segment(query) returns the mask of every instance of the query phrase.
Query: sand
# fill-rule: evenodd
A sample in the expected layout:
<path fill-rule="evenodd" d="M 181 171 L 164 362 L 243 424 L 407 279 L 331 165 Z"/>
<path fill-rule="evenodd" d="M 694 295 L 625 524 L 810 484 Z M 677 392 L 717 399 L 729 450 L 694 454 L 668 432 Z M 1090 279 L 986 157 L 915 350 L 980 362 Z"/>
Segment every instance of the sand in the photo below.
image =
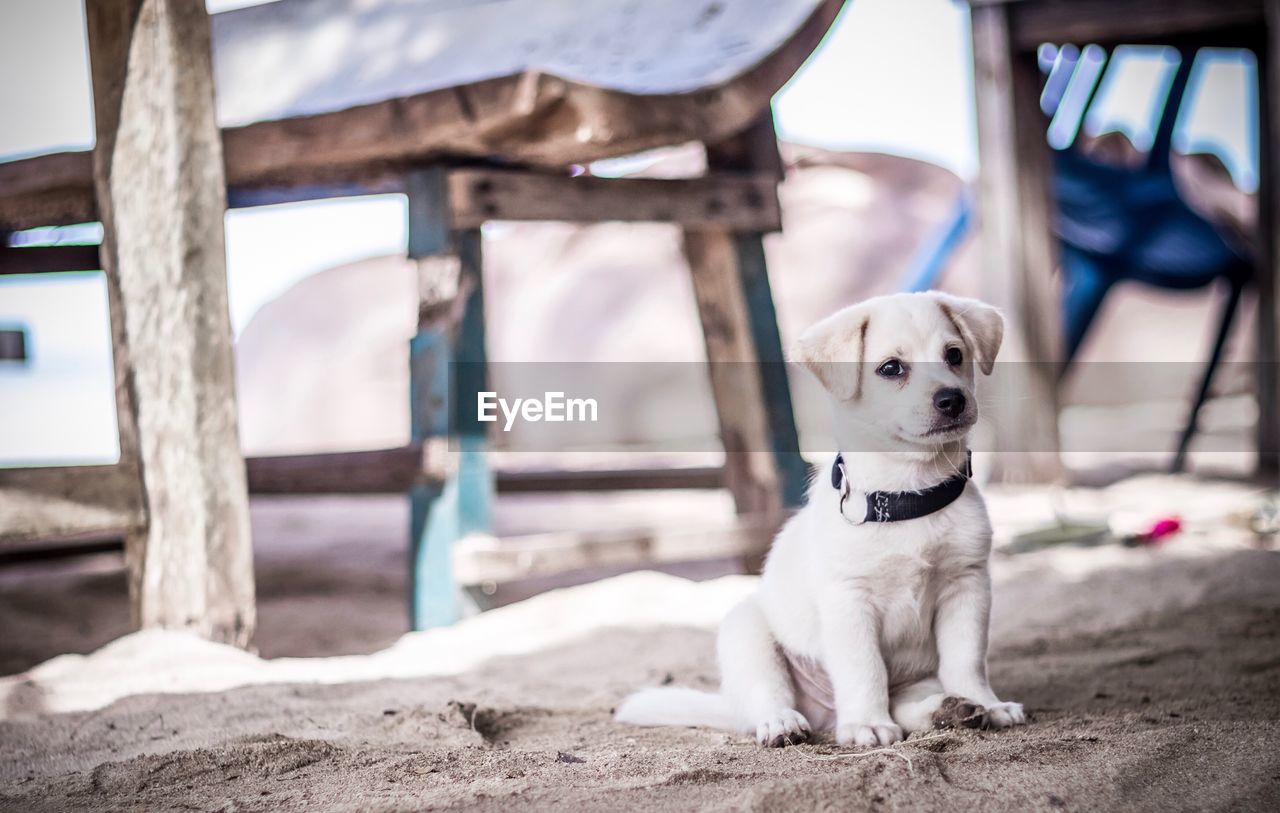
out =
<path fill-rule="evenodd" d="M 1111 489 L 1093 507 L 1169 501 L 1215 507 L 1218 519 L 1192 514 L 1188 532 L 1160 549 L 1069 549 L 996 557 L 991 674 L 998 693 L 1026 704 L 1034 721 L 1016 731 L 949 731 L 870 754 L 825 742 L 779 750 L 762 749 L 746 738 L 698 729 L 636 729 L 613 724 L 609 711 L 629 689 L 666 682 L 714 686 L 713 630 L 719 614 L 753 586 L 751 577 L 733 576 L 698 583 L 656 573 L 638 573 L 545 594 L 475 617 L 447 630 L 408 635 L 374 654 L 315 658 L 264 658 L 169 632 L 129 635 L 90 655 L 58 658 L 0 683 L 0 803 L 4 810 L 124 809 L 259 810 L 578 809 L 585 810 L 742 809 L 1030 810 L 1115 809 L 1280 810 L 1280 553 L 1264 548 L 1223 518 L 1250 497 L 1247 490 L 1163 479 Z M 1031 497 L 995 495 L 992 501 L 1006 523 L 1031 522 L 1041 509 Z M 1058 494 L 1054 503 L 1072 506 L 1073 495 Z"/>

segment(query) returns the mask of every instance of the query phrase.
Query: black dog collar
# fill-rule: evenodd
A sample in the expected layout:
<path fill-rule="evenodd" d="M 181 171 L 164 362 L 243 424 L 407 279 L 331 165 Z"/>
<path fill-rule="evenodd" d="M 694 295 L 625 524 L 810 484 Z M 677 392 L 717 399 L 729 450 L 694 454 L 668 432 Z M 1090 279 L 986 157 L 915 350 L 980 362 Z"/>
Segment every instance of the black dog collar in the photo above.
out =
<path fill-rule="evenodd" d="M 838 453 L 831 471 L 831 484 L 841 495 L 840 509 L 843 516 L 853 524 L 862 524 L 866 522 L 892 522 L 916 519 L 941 510 L 959 498 L 972 475 L 971 452 L 967 450 L 963 468 L 950 478 L 921 491 L 907 492 L 876 491 L 865 494 L 866 503 L 864 517 L 859 521 L 850 520 L 845 511 L 845 503 L 853 494 L 846 473 L 843 455 Z"/>

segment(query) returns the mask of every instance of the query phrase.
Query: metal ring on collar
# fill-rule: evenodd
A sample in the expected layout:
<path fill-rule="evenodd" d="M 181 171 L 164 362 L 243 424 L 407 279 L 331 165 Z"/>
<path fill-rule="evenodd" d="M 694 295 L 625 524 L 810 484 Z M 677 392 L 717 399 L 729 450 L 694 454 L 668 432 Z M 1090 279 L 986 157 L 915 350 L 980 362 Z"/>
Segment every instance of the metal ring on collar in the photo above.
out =
<path fill-rule="evenodd" d="M 867 498 L 865 492 L 855 490 L 850 487 L 848 479 L 846 474 L 841 491 L 839 509 L 843 519 L 850 525 L 859 526 L 867 523 Z M 855 497 L 855 505 L 861 508 L 859 519 L 855 520 L 850 518 L 845 510 L 846 502 Z"/>

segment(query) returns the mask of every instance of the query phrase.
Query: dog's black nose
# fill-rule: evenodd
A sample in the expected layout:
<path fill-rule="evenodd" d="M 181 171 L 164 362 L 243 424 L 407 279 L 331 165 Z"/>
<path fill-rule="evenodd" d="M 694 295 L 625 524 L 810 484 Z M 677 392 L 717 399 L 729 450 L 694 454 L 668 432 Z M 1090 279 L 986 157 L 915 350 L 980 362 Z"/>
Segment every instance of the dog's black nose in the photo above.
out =
<path fill-rule="evenodd" d="M 937 391 L 933 398 L 934 407 L 940 412 L 950 418 L 956 418 L 965 410 L 966 402 L 964 394 L 957 388 L 945 388 Z"/>

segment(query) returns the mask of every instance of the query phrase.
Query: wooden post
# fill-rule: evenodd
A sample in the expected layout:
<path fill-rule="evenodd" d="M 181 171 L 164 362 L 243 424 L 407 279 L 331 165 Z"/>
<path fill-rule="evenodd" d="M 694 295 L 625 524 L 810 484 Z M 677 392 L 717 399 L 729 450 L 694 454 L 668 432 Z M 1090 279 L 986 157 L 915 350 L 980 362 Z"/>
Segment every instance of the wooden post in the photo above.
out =
<path fill-rule="evenodd" d="M 1262 259 L 1258 266 L 1256 285 L 1258 295 L 1257 348 L 1258 423 L 1257 434 L 1259 475 L 1274 480 L 1280 477 L 1280 197 L 1280 113 L 1280 0 L 1266 0 L 1266 45 L 1258 55 L 1260 144 L 1260 217 Z"/>
<path fill-rule="evenodd" d="M 696 303 L 703 330 L 709 373 L 725 454 L 725 480 L 739 514 L 781 514 L 782 504 L 782 480 L 774 458 L 760 369 L 755 363 L 756 353 L 746 301 L 738 275 L 737 245 L 734 236 L 724 231 L 685 231 L 683 248 L 689 264 Z"/>
<path fill-rule="evenodd" d="M 244 462 L 239 448 L 224 253 L 225 186 L 220 137 L 215 119 L 209 24 L 203 0 L 89 0 L 86 7 L 96 117 L 95 190 L 105 233 L 101 256 L 108 283 L 116 383 L 121 463 L 136 470 L 146 515 L 144 529 L 127 534 L 126 546 L 134 621 L 143 627 L 187 628 L 220 641 L 246 645 L 254 630 L 254 590 Z"/>
<path fill-rule="evenodd" d="M 1002 372 L 993 383 L 1002 392 L 995 400 L 997 469 L 1002 479 L 1040 481 L 1055 479 L 1061 472 L 1057 426 L 1058 404 L 1057 379 L 1062 357 L 1061 298 L 1055 274 L 1056 244 L 1051 230 L 1050 157 L 1045 135 L 1047 123 L 1039 107 L 1040 77 L 1034 52 L 1015 52 L 1009 36 L 1008 8 L 1002 5 L 983 5 L 971 9 L 980 163 L 979 194 L 988 299 L 1004 308 L 1009 324 L 1001 354 Z"/>
<path fill-rule="evenodd" d="M 433 168 L 410 172 L 407 182 L 409 205 L 409 256 L 419 261 L 419 329 L 410 346 L 411 429 L 414 442 L 437 442 L 428 449 L 445 457 L 443 483 L 417 485 L 411 490 L 410 613 L 413 629 L 449 625 L 459 618 L 462 593 L 453 577 L 452 556 L 455 543 L 466 535 L 489 532 L 494 481 L 486 456 L 487 438 L 476 413 L 476 393 L 485 388 L 486 372 L 481 233 L 478 228 L 452 232 L 445 169 Z"/>
<path fill-rule="evenodd" d="M 712 385 L 726 457 L 725 477 L 739 514 L 760 513 L 780 518 L 784 510 L 802 503 L 808 468 L 800 454 L 784 355 L 767 271 L 762 232 L 732 232 L 726 228 L 684 229 L 684 250 L 690 269 L 703 332 Z M 734 139 L 707 147 L 709 172 L 768 174 L 780 181 L 782 173 L 771 116 L 766 113 L 749 129 Z"/>

